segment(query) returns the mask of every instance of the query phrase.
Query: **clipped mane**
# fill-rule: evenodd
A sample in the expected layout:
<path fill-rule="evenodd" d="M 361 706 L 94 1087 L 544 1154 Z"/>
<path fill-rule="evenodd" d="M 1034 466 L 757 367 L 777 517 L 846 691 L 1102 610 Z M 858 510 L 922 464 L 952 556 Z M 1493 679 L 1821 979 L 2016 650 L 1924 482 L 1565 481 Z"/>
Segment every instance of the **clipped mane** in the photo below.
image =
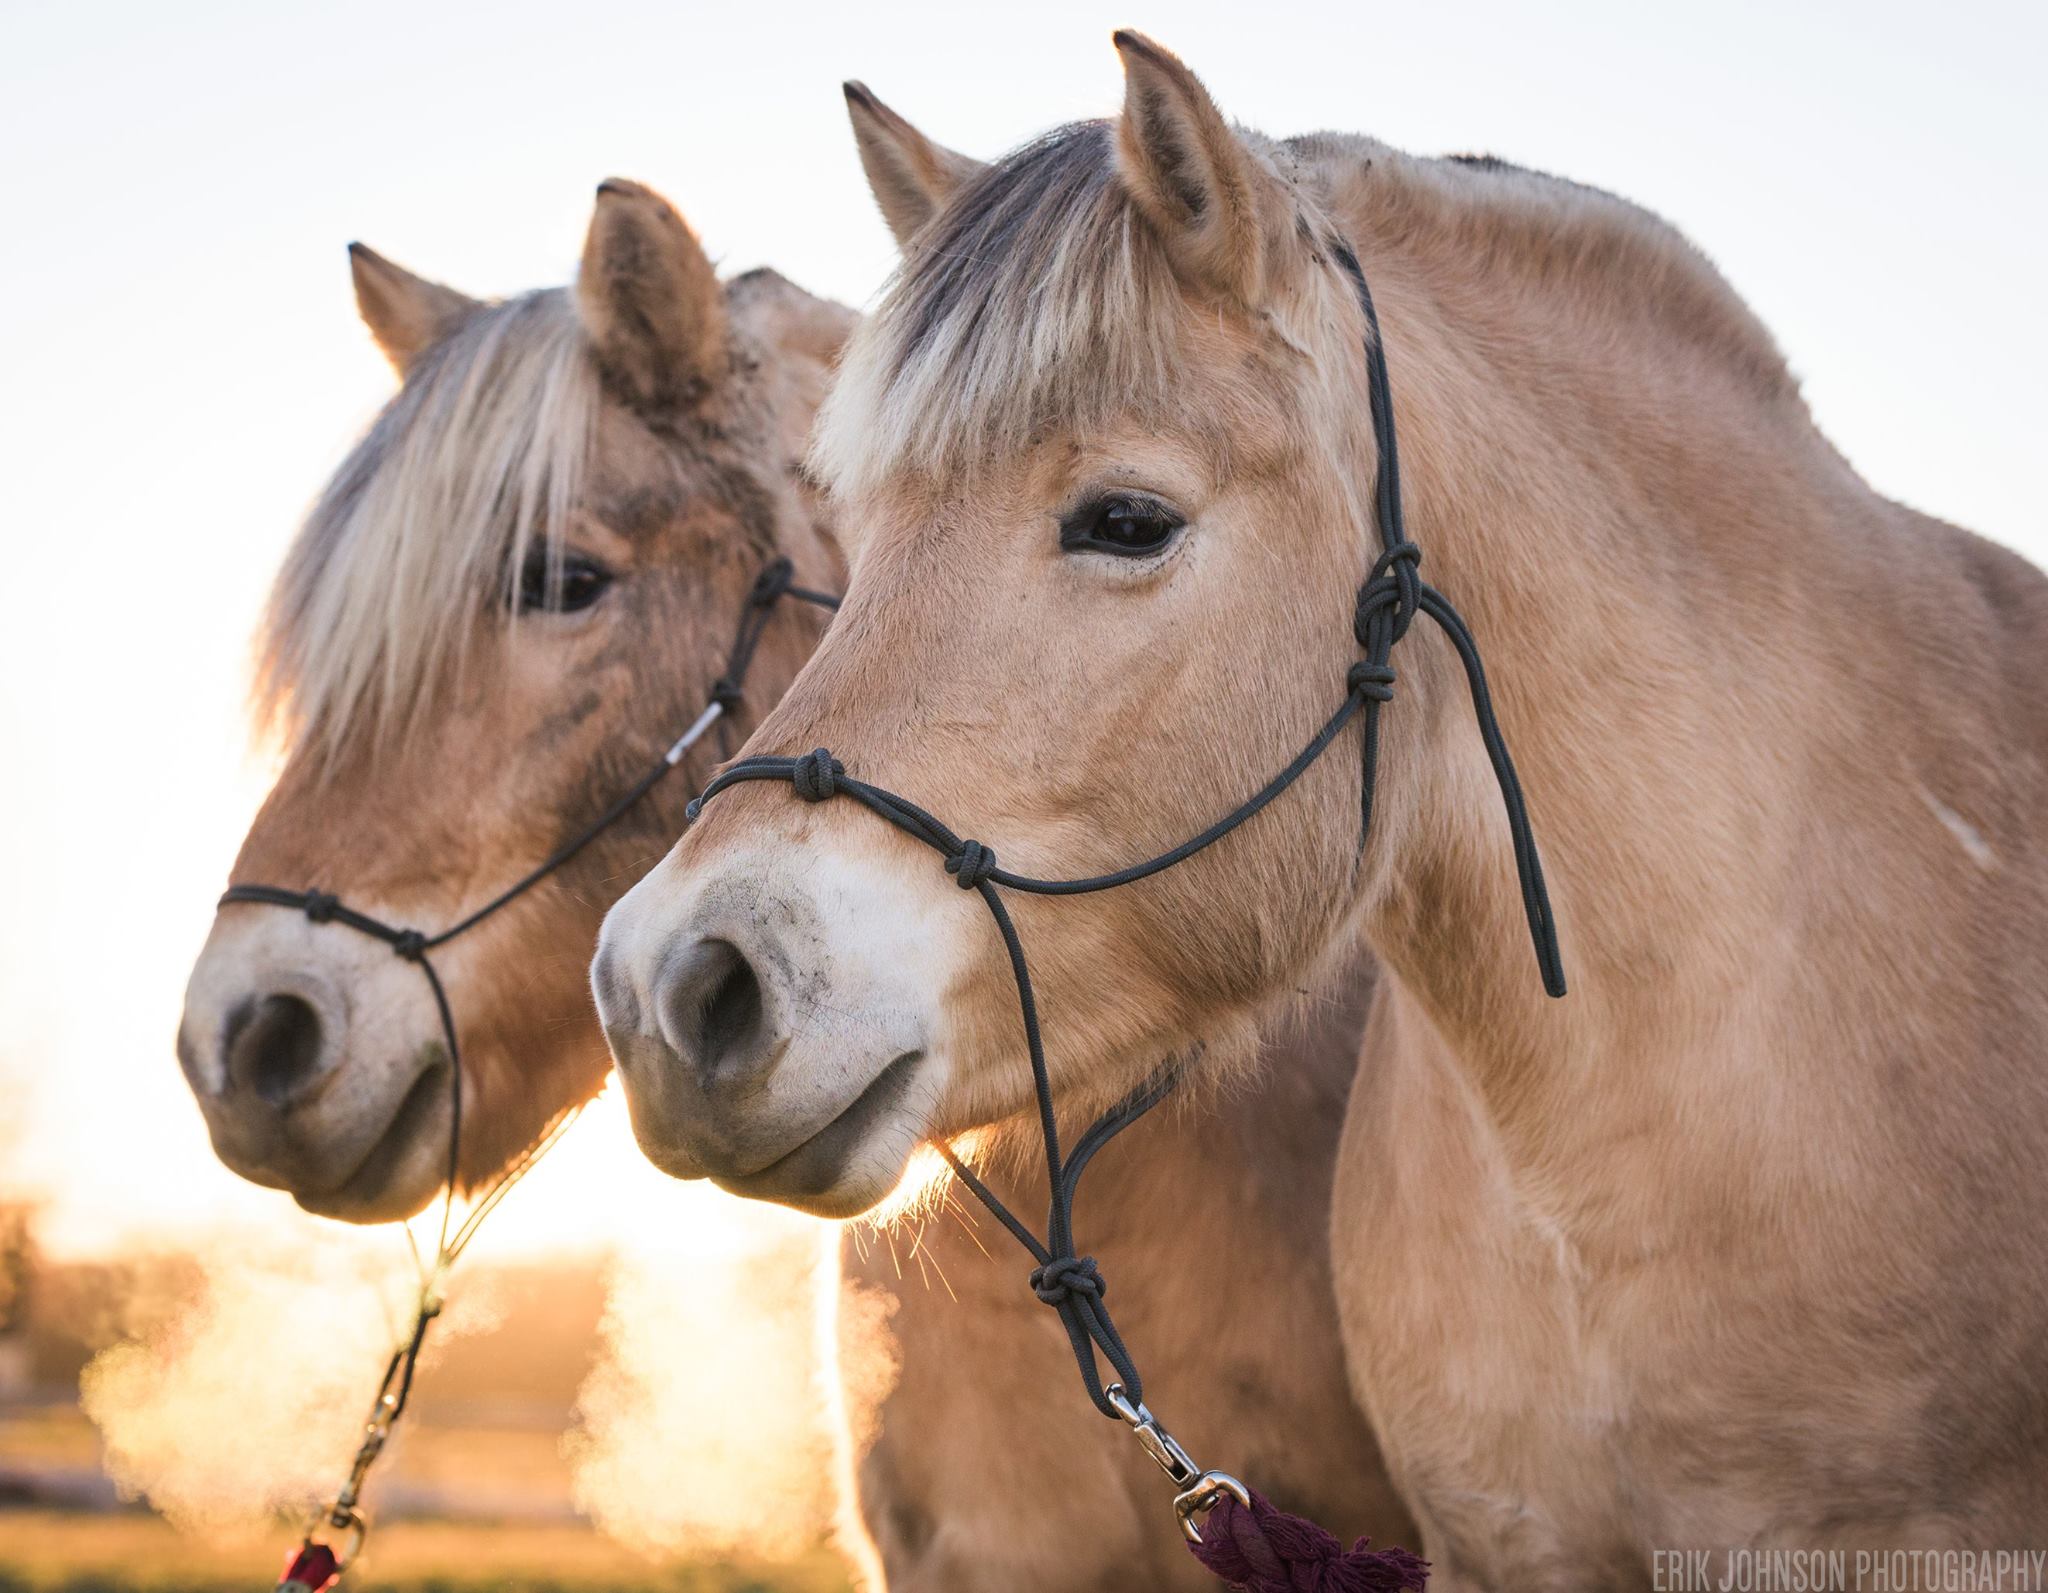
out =
<path fill-rule="evenodd" d="M 389 740 L 410 731 L 493 605 L 511 606 L 522 561 L 537 537 L 557 545 L 577 496 L 598 408 L 599 378 L 568 290 L 537 291 L 481 310 L 423 358 L 315 502 L 275 583 L 260 636 L 255 701 L 260 723 L 294 743 L 315 741 L 331 752 L 358 736 Z"/>

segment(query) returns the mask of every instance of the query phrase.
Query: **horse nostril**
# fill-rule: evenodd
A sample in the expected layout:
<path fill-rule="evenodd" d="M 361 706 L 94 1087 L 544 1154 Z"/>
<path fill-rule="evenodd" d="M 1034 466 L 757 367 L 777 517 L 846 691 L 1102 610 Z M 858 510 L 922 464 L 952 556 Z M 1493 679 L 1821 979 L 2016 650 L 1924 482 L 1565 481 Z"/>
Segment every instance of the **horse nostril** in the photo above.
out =
<path fill-rule="evenodd" d="M 229 1087 L 249 1089 L 272 1107 L 284 1108 L 304 1092 L 319 1075 L 322 1047 L 320 1019 L 311 1005 L 295 995 L 273 994 L 239 1005 L 227 1018 L 222 1041 Z"/>
<path fill-rule="evenodd" d="M 676 1051 L 707 1081 L 743 1076 L 766 1057 L 763 989 L 752 965 L 736 945 L 721 939 L 705 939 L 692 946 L 671 970 L 658 997 L 666 1036 Z"/>
<path fill-rule="evenodd" d="M 728 964 L 705 1004 L 700 1023 L 700 1049 L 707 1059 L 723 1058 L 743 1049 L 758 1035 L 762 1012 L 762 992 L 751 964 L 734 948 L 723 942 L 714 942 L 719 954 Z"/>

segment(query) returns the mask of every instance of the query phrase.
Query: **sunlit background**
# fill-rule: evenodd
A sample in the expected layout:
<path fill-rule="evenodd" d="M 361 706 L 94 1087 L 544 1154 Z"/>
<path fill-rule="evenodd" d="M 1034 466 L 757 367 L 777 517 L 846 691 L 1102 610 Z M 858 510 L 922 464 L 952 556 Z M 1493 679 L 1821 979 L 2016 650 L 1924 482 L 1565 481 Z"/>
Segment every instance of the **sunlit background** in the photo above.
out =
<path fill-rule="evenodd" d="M 893 259 L 856 164 L 837 85 L 858 76 L 945 143 L 989 156 L 1058 121 L 1109 113 L 1121 92 L 1110 28 L 1138 25 L 1184 54 L 1232 116 L 1273 133 L 1358 128 L 1413 150 L 1486 150 L 1642 200 L 1704 246 L 1782 340 L 1826 430 L 1880 490 L 2047 558 L 2048 120 L 2041 107 L 2048 10 L 2037 3 L 1664 5 L 1604 0 L 978 6 L 425 3 L 77 5 L 12 2 L 0 14 L 0 157 L 6 222 L 0 297 L 0 591 L 0 1199 L 34 1199 L 44 1255 L 79 1262 L 232 1234 L 254 1254 L 390 1250 L 388 1234 L 344 1241 L 216 1166 L 170 1050 L 184 980 L 264 780 L 241 719 L 252 621 L 298 515 L 392 386 L 353 309 L 343 244 L 358 237 L 418 272 L 484 296 L 567 280 L 597 181 L 613 173 L 647 180 L 676 201 L 729 271 L 764 263 L 855 306 L 870 301 Z M 655 1176 L 632 1150 L 616 1101 L 604 1101 L 501 1214 L 478 1251 L 494 1261 L 555 1262 L 617 1249 L 731 1268 L 802 1240 L 800 1225 Z"/>

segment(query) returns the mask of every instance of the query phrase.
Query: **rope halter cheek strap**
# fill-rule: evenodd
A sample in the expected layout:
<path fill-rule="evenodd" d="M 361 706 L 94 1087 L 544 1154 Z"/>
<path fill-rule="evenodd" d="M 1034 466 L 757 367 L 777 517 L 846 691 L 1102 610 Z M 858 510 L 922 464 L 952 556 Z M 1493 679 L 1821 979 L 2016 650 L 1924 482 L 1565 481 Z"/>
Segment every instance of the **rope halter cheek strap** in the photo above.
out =
<path fill-rule="evenodd" d="M 1286 767 L 1236 809 L 1171 850 L 1111 873 L 1076 879 L 1041 879 L 1004 870 L 986 843 L 961 837 L 910 799 L 848 774 L 844 763 L 822 747 L 802 755 L 749 757 L 719 773 L 685 811 L 692 822 L 719 792 L 749 781 L 785 782 L 806 802 L 848 799 L 938 852 L 957 885 L 980 895 L 1004 944 L 1016 987 L 1047 1171 L 1050 1209 L 1042 1238 L 1012 1212 L 947 1146 L 939 1147 L 957 1176 L 1033 1257 L 1030 1288 L 1059 1314 L 1073 1348 L 1086 1391 L 1099 1412 L 1127 1423 L 1177 1488 L 1174 1504 L 1191 1547 L 1204 1564 L 1226 1581 L 1264 1593 L 1421 1588 L 1427 1565 L 1403 1549 L 1371 1550 L 1363 1538 L 1348 1551 L 1330 1533 L 1278 1509 L 1227 1472 L 1200 1469 L 1146 1407 L 1138 1369 L 1108 1313 L 1106 1282 L 1094 1258 L 1076 1252 L 1073 1211 L 1079 1177 L 1102 1146 L 1172 1092 L 1182 1064 L 1171 1062 L 1102 1117 L 1063 1157 L 1029 965 L 1002 892 L 1068 897 L 1112 889 L 1158 874 L 1207 848 L 1261 812 L 1313 765 L 1355 718 L 1362 722 L 1360 849 L 1369 839 L 1377 772 L 1379 716 L 1397 682 L 1389 657 L 1420 613 L 1447 633 L 1463 665 L 1478 726 L 1504 801 L 1532 944 L 1545 990 L 1558 998 L 1566 987 L 1556 928 L 1521 788 L 1494 712 L 1475 639 L 1447 598 L 1420 578 L 1421 551 L 1405 531 L 1393 406 L 1376 310 L 1354 250 L 1338 239 L 1333 250 L 1355 291 L 1367 329 L 1363 345 L 1378 460 L 1374 508 L 1381 549 L 1357 595 L 1353 632 L 1364 657 L 1348 668 L 1343 702 Z M 1104 1386 L 1097 1353 L 1109 1361 L 1117 1380 Z"/>
<path fill-rule="evenodd" d="M 706 706 L 654 764 L 581 830 L 521 878 L 446 929 L 434 933 L 389 924 L 348 906 L 335 895 L 319 889 L 293 890 L 265 884 L 232 884 L 216 905 L 261 904 L 298 910 L 315 925 L 337 924 L 384 943 L 420 970 L 431 991 L 448 1059 L 451 1112 L 444 1195 L 433 1264 L 424 1267 L 413 1328 L 388 1362 L 348 1481 L 333 1502 L 318 1512 L 278 1586 L 280 1593 L 321 1593 L 341 1576 L 362 1546 L 368 1527 L 357 1506 L 363 1482 L 405 1407 L 429 1325 L 442 1309 L 441 1281 L 483 1222 L 515 1184 L 558 1140 L 575 1115 L 573 1110 L 559 1118 L 499 1176 L 451 1235 L 451 1217 L 460 1168 L 463 1097 L 461 1056 L 452 1005 L 430 954 L 485 921 L 553 875 L 620 820 L 662 783 L 712 727 L 727 722 L 744 702 L 744 683 L 773 612 L 785 598 L 832 611 L 838 607 L 837 597 L 794 584 L 793 564 L 781 556 L 762 567 L 746 596 L 725 666 L 709 691 Z M 343 1534 L 340 1549 L 314 1537 L 323 1525 Z"/>

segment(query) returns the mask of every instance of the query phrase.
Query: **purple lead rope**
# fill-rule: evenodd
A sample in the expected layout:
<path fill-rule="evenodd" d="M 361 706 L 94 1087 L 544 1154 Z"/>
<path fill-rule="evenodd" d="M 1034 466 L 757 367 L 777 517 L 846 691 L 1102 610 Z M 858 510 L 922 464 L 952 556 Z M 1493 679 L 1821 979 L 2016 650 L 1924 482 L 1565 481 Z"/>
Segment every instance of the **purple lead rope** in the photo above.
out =
<path fill-rule="evenodd" d="M 1347 1552 L 1339 1539 L 1313 1522 L 1278 1509 L 1254 1489 L 1247 1507 L 1225 1491 L 1202 1521 L 1200 1539 L 1189 1543 L 1190 1553 L 1218 1579 L 1248 1593 L 1420 1593 L 1427 1585 L 1428 1563 L 1401 1547 L 1374 1550 L 1363 1536 Z"/>

